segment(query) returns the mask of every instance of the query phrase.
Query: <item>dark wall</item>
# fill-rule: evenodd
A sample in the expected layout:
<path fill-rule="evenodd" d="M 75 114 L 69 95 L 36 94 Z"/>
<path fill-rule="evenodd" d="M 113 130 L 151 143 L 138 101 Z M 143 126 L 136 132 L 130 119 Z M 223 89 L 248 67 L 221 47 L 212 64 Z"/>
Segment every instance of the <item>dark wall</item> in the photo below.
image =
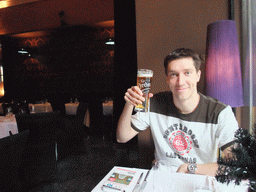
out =
<path fill-rule="evenodd" d="M 117 125 L 118 120 L 122 112 L 125 103 L 124 99 L 124 95 L 128 88 L 136 84 L 137 68 L 137 56 L 136 33 L 135 0 L 129 1 L 124 1 L 114 0 L 115 22 L 115 47 L 114 70 L 114 86 L 113 84 L 115 98 L 114 103 L 114 122 Z M 136 137 L 130 142 L 132 146 L 137 139 Z"/>
<path fill-rule="evenodd" d="M 120 115 L 124 106 L 124 95 L 127 89 L 136 84 L 137 68 L 137 56 L 136 33 L 135 0 L 129 1 L 124 1 L 114 0 L 115 22 L 115 47 L 114 70 L 114 93 L 116 97 L 116 101 L 117 105 L 114 106 L 115 113 L 117 119 Z"/>
<path fill-rule="evenodd" d="M 112 96 L 113 88 L 112 82 L 113 78 L 113 47 L 105 45 L 105 39 L 99 38 L 97 35 L 101 29 L 88 28 L 84 26 L 70 26 L 66 27 L 62 27 L 49 31 L 47 35 L 43 36 L 20 38 L 9 36 L 3 36 L 1 41 L 2 45 L 3 64 L 4 72 L 5 98 L 12 99 L 17 99 L 38 100 L 54 96 L 63 97 L 67 100 L 71 97 L 83 97 L 92 93 L 97 93 L 103 97 Z M 30 53 L 22 54 L 18 53 L 22 48 Z"/>

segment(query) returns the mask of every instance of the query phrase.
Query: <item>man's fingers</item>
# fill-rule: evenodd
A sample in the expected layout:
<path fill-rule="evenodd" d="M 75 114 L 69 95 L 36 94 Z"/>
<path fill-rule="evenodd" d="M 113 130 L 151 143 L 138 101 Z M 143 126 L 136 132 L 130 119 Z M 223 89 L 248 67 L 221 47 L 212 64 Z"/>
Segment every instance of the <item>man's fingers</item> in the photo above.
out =
<path fill-rule="evenodd" d="M 142 101 L 139 99 L 138 99 L 132 95 L 128 92 L 126 92 L 125 97 L 124 97 L 126 101 L 127 101 L 133 105 L 135 106 L 139 104 L 142 104 Z"/>
<path fill-rule="evenodd" d="M 149 93 L 148 97 L 149 95 L 149 98 L 153 97 L 153 94 L 151 93 Z"/>
<path fill-rule="evenodd" d="M 143 93 L 142 92 L 138 87 L 134 86 L 127 90 L 127 92 L 126 92 L 124 97 L 125 101 L 129 102 L 130 103 L 135 106 L 139 105 L 137 104 L 142 104 L 142 102 L 146 99 L 143 97 Z"/>
<path fill-rule="evenodd" d="M 140 88 L 136 86 L 132 86 L 134 87 L 129 88 L 125 94 L 124 98 L 126 102 L 128 102 L 133 105 L 136 106 L 139 104 L 142 104 L 145 100 L 145 93 L 144 95 Z M 148 94 L 149 98 L 153 97 L 153 95 L 154 94 L 150 93 Z"/>
<path fill-rule="evenodd" d="M 139 94 L 137 95 L 143 96 L 143 93 L 139 87 L 135 86 L 134 86 L 129 89 L 127 90 L 130 90 L 135 93 Z"/>
<path fill-rule="evenodd" d="M 133 87 L 127 90 L 127 93 L 136 100 L 139 100 L 143 102 L 145 99 L 143 96 L 143 94 L 141 90 L 137 87 L 135 87 L 137 86 Z"/>

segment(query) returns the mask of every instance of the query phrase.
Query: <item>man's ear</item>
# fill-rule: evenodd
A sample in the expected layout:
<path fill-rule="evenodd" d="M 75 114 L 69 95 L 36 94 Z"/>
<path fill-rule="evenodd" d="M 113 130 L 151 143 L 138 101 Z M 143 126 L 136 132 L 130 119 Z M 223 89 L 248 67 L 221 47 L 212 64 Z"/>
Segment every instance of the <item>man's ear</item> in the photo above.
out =
<path fill-rule="evenodd" d="M 198 77 L 198 81 L 196 82 L 199 82 L 201 77 L 201 71 L 200 69 L 197 73 Z"/>

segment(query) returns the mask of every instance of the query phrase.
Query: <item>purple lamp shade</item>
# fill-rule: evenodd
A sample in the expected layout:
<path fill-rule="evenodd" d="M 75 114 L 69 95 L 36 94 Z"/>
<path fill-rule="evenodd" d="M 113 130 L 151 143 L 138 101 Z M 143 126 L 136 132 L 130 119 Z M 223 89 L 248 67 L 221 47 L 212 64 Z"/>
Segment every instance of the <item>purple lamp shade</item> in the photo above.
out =
<path fill-rule="evenodd" d="M 207 28 L 206 58 L 206 95 L 210 96 L 217 99 L 225 104 L 235 107 L 243 106 L 242 78 L 241 77 L 241 68 L 239 48 L 235 21 L 231 20 L 222 20 L 209 24 Z"/>

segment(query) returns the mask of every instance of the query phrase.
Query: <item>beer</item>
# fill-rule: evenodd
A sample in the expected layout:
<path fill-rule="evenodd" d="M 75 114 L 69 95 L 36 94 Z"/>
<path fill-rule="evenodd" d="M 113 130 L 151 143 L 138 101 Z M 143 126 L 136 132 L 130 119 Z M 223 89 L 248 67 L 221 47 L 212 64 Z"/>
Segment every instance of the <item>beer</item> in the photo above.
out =
<path fill-rule="evenodd" d="M 137 75 L 137 85 L 142 91 L 144 95 L 145 99 L 145 101 L 141 104 L 140 104 L 135 107 L 135 111 L 146 112 L 148 111 L 148 105 L 149 101 L 148 94 L 150 90 L 151 84 L 152 82 L 153 72 L 152 70 L 144 69 L 139 69 Z"/>

